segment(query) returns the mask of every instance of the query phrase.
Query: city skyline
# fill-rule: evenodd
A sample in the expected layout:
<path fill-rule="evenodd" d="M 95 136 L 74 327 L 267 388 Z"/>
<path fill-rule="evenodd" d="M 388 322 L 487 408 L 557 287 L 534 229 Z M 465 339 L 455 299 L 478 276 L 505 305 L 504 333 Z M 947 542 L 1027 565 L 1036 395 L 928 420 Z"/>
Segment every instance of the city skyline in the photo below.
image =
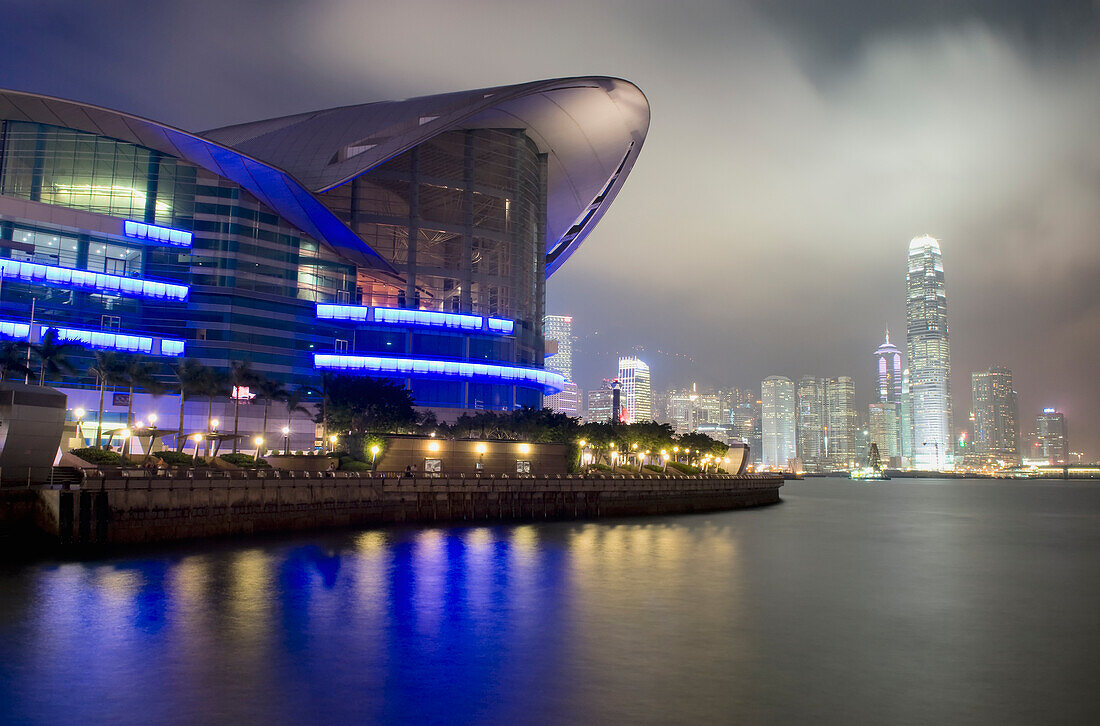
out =
<path fill-rule="evenodd" d="M 873 401 L 865 360 L 886 322 L 898 336 L 904 320 L 896 246 L 925 231 L 941 241 L 950 275 L 954 369 L 964 376 L 998 362 L 1012 368 L 1023 420 L 1055 406 L 1073 423 L 1074 447 L 1100 453 L 1100 391 L 1090 378 L 1100 317 L 1100 293 L 1092 282 L 1099 267 L 1095 119 L 1100 107 L 1098 21 L 1093 5 L 957 4 L 937 9 L 846 0 L 829 10 L 789 2 L 701 3 L 685 14 L 653 1 L 624 14 L 611 5 L 567 2 L 482 15 L 441 3 L 413 3 L 380 10 L 343 2 L 320 2 L 270 13 L 198 2 L 189 14 L 151 5 L 139 16 L 120 8 L 4 3 L 11 34 L 0 52 L 10 86 L 102 105 L 196 130 L 367 100 L 380 100 L 596 72 L 634 80 L 660 112 L 625 190 L 588 243 L 547 287 L 547 311 L 578 313 L 576 336 L 598 340 L 601 360 L 579 352 L 575 375 L 582 390 L 605 376 L 609 358 L 641 346 L 656 380 L 682 386 L 699 379 L 720 387 L 750 387 L 777 370 L 794 376 L 812 370 L 852 372 L 860 408 Z M 388 29 L 413 25 L 426 12 L 438 20 L 423 38 L 453 61 L 443 64 L 398 40 Z M 964 425 L 971 393 L 966 385 L 955 391 L 955 425 Z M 672 61 L 651 52 L 654 47 L 684 48 Z M 689 354 L 696 362 L 651 354 L 657 348 Z M 492 35 L 493 43 L 462 43 L 468 33 Z M 97 63 L 72 63 L 74 47 Z M 776 285 L 800 292 L 776 301 Z M 657 213 L 669 209 L 691 210 L 687 217 Z M 505 53 L 516 62 L 495 63 Z"/>

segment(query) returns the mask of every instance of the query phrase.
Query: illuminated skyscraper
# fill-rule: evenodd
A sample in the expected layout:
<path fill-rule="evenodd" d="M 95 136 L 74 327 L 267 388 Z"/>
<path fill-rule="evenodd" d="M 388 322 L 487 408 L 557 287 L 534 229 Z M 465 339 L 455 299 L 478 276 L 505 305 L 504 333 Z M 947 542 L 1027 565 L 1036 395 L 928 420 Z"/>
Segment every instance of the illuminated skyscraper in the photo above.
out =
<path fill-rule="evenodd" d="M 905 368 L 902 373 L 901 394 L 898 419 L 900 453 L 902 466 L 913 467 L 913 440 L 912 417 L 912 396 L 909 383 L 910 375 L 909 369 Z"/>
<path fill-rule="evenodd" d="M 1068 462 L 1068 439 L 1064 415 L 1053 408 L 1045 408 L 1036 421 L 1037 438 L 1042 457 L 1052 464 L 1063 464 Z"/>
<path fill-rule="evenodd" d="M 543 319 L 544 331 L 544 339 L 548 347 L 551 347 L 551 340 L 556 346 L 556 352 L 545 358 L 545 368 L 561 374 L 569 381 L 573 380 L 572 358 L 573 344 L 572 316 L 545 315 Z"/>
<path fill-rule="evenodd" d="M 634 423 L 652 420 L 652 396 L 650 374 L 650 369 L 646 363 L 637 358 L 631 357 L 623 357 L 619 359 L 618 376 L 621 386 L 622 415 L 624 423 Z"/>
<path fill-rule="evenodd" d="M 854 400 L 854 383 L 852 378 L 847 376 L 833 377 L 824 380 L 825 442 L 825 454 L 828 465 L 835 469 L 846 469 L 851 467 L 859 457 L 856 442 L 856 435 L 857 418 Z"/>
<path fill-rule="evenodd" d="M 896 403 L 900 401 L 901 392 L 902 364 L 900 351 L 890 341 L 888 328 L 885 333 L 885 341 L 874 352 L 877 364 L 878 402 L 885 403 Z"/>
<path fill-rule="evenodd" d="M 570 380 L 566 380 L 562 391 L 556 394 L 544 396 L 543 402 L 543 406 L 558 413 L 563 413 L 570 416 L 576 417 L 580 415 L 581 402 L 580 401 L 580 392 L 576 383 Z"/>
<path fill-rule="evenodd" d="M 612 390 L 607 386 L 588 392 L 586 409 L 584 418 L 587 423 L 609 423 L 612 418 Z"/>
<path fill-rule="evenodd" d="M 982 463 L 1001 460 L 1011 464 L 1018 464 L 1020 459 L 1018 445 L 1019 437 L 1017 397 L 1013 388 L 1011 371 L 1004 367 L 991 367 L 987 371 L 972 372 L 972 408 L 974 423 L 970 445 Z"/>
<path fill-rule="evenodd" d="M 906 310 L 907 326 L 907 350 L 911 376 L 914 457 L 916 468 L 934 470 L 949 468 L 953 461 L 951 429 L 950 362 L 944 276 L 941 250 L 937 240 L 928 235 L 911 240 L 908 251 Z"/>
<path fill-rule="evenodd" d="M 812 376 L 803 376 L 797 382 L 797 456 L 801 458 L 806 471 L 816 471 L 824 461 L 825 393 L 825 381 Z"/>
<path fill-rule="evenodd" d="M 788 461 L 796 457 L 796 409 L 795 386 L 790 379 L 780 376 L 770 376 L 761 383 L 762 464 L 766 467 L 786 468 Z"/>

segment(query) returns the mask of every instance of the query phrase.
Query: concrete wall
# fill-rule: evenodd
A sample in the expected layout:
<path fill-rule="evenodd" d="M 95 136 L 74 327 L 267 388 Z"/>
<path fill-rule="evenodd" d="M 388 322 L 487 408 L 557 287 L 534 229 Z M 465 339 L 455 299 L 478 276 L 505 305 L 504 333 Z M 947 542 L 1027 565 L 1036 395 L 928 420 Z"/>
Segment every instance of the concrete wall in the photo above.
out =
<path fill-rule="evenodd" d="M 0 481 L 11 483 L 43 482 L 47 480 L 60 444 L 66 416 L 66 396 L 54 389 L 3 381 L 0 385 Z"/>
<path fill-rule="evenodd" d="M 443 521 L 519 520 L 683 513 L 755 506 L 777 502 L 782 479 L 768 476 L 737 477 L 717 476 L 669 479 L 656 476 L 617 477 L 553 477 L 413 478 L 337 472 L 326 475 L 261 477 L 243 472 L 213 472 L 210 478 L 116 477 L 88 480 L 82 490 L 39 492 L 50 503 L 43 509 L 55 513 L 50 534 L 63 544 L 141 542 L 344 526 Z"/>
<path fill-rule="evenodd" d="M 424 474 L 428 460 L 440 460 L 443 476 L 455 472 L 512 475 L 523 472 L 534 475 L 565 474 L 568 470 L 569 445 L 564 444 L 528 443 L 513 441 L 462 440 L 408 436 L 386 437 L 386 446 L 376 468 L 380 472 L 404 472 L 407 465 Z M 517 471 L 517 462 L 528 462 L 529 470 L 524 472 Z"/>

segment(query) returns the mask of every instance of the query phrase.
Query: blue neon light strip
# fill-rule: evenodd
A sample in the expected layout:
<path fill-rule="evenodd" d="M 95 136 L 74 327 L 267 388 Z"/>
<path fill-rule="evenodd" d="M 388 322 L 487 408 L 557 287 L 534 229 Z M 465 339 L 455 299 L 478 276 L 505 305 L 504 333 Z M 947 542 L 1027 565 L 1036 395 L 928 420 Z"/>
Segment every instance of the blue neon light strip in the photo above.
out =
<path fill-rule="evenodd" d="M 565 380 L 563 375 L 548 370 L 505 365 L 417 358 L 406 358 L 316 353 L 314 357 L 314 367 L 318 369 L 366 373 L 390 377 L 402 377 L 467 380 L 475 382 L 494 383 L 542 388 L 546 395 L 562 392 Z"/>
<path fill-rule="evenodd" d="M 485 318 L 475 315 L 420 310 L 398 309 L 353 305 L 333 304 L 317 304 L 317 319 L 340 320 L 355 322 L 371 322 L 383 324 L 476 331 L 486 330 L 491 333 L 504 334 L 512 334 L 514 330 L 514 321 L 500 318 Z"/>
<path fill-rule="evenodd" d="M 419 310 L 380 308 L 375 307 L 374 312 L 374 320 L 379 323 L 390 324 L 410 325 L 468 330 L 480 330 L 483 326 L 482 317 L 474 315 Z"/>
<path fill-rule="evenodd" d="M 123 235 L 159 244 L 187 248 L 192 247 L 192 233 L 130 220 L 126 220 L 123 224 Z"/>
<path fill-rule="evenodd" d="M 11 338 L 19 340 L 25 340 L 29 339 L 30 331 L 30 324 L 5 321 L 0 321 L 0 336 L 7 338 Z"/>
<path fill-rule="evenodd" d="M 188 287 L 179 284 L 134 278 L 82 270 L 78 270 L 14 260 L 0 260 L 0 276 L 25 282 L 98 292 L 103 293 L 155 299 L 185 301 L 188 295 Z"/>

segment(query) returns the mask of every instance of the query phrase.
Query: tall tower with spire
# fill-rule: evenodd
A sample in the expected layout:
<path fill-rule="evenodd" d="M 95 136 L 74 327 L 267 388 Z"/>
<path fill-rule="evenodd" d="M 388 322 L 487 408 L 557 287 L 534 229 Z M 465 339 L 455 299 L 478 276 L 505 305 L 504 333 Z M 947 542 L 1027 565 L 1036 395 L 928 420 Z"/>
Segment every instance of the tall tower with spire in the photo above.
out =
<path fill-rule="evenodd" d="M 899 349 L 890 342 L 889 328 L 885 332 L 885 340 L 874 352 L 876 362 L 878 389 L 878 401 L 882 403 L 899 403 L 901 399 L 902 359 Z"/>
<path fill-rule="evenodd" d="M 950 360 L 943 261 L 939 241 L 929 236 L 913 238 L 908 249 L 906 311 L 908 357 L 912 403 L 914 457 L 917 468 L 929 470 L 949 469 L 953 462 L 951 427 Z"/>

